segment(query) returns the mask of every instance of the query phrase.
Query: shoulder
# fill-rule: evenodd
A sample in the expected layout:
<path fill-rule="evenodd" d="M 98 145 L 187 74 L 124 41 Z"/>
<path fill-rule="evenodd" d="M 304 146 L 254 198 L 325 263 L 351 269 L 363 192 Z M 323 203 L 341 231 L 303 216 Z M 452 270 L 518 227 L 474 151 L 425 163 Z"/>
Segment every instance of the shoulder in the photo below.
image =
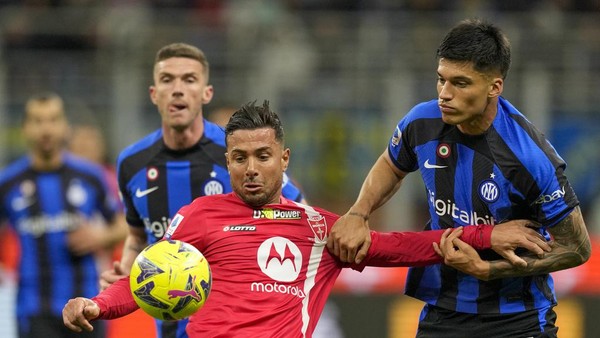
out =
<path fill-rule="evenodd" d="M 401 119 L 396 127 L 396 132 L 399 133 L 409 132 L 413 130 L 420 132 L 424 130 L 443 129 L 445 125 L 441 117 L 441 112 L 439 108 L 437 100 L 431 100 L 429 101 L 423 102 L 416 105 Z"/>
<path fill-rule="evenodd" d="M 506 142 L 509 147 L 514 148 L 524 147 L 523 151 L 527 153 L 529 148 L 535 145 L 540 148 L 547 150 L 553 150 L 548 147 L 549 143 L 543 133 L 539 130 L 516 108 L 505 99 L 500 98 L 498 105 L 498 115 L 494 121 L 493 126 L 496 133 Z"/>
<path fill-rule="evenodd" d="M 0 172 L 0 184 L 10 180 L 19 175 L 30 167 L 30 160 L 28 156 L 22 156 L 22 157 L 10 163 L 4 168 Z"/>
<path fill-rule="evenodd" d="M 224 128 L 212 122 L 205 119 L 204 122 L 204 137 L 210 140 L 214 143 L 219 145 L 225 148 L 225 135 Z"/>
<path fill-rule="evenodd" d="M 423 102 L 416 105 L 409 111 L 403 119 L 408 123 L 416 120 L 423 119 L 428 119 L 441 118 L 441 112 L 438 105 L 438 101 L 435 99 L 429 101 Z"/>
<path fill-rule="evenodd" d="M 80 178 L 89 180 L 92 182 L 99 183 L 103 185 L 106 183 L 106 177 L 104 168 L 99 164 L 96 163 L 67 152 L 65 152 L 64 157 L 64 163 L 66 168 L 70 171 L 70 175 L 74 175 Z"/>
<path fill-rule="evenodd" d="M 157 142 L 162 141 L 162 129 L 158 129 L 132 144 L 123 149 L 119 155 L 117 161 L 119 163 L 126 159 L 147 149 L 151 147 L 157 143 Z"/>

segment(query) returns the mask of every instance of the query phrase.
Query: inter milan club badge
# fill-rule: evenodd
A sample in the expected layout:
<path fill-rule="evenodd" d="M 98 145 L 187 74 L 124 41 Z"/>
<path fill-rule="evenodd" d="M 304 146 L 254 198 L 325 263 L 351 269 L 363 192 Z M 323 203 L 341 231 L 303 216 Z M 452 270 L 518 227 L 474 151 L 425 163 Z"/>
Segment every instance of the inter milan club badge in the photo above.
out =
<path fill-rule="evenodd" d="M 478 190 L 480 198 L 484 201 L 488 203 L 493 203 L 497 201 L 499 197 L 499 188 L 496 182 L 490 179 L 486 179 L 480 183 Z"/>
<path fill-rule="evenodd" d="M 204 195 L 209 196 L 209 195 L 222 194 L 224 191 L 224 187 L 222 183 L 218 180 L 216 178 L 217 174 L 214 170 L 210 174 L 211 178 L 204 183 L 203 187 Z"/>

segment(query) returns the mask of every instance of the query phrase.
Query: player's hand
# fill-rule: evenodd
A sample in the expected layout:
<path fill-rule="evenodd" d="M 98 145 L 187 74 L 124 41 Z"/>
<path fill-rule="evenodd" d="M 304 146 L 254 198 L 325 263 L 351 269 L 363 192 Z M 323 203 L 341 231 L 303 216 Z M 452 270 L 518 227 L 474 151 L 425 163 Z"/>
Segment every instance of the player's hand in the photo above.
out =
<path fill-rule="evenodd" d="M 493 250 L 509 261 L 513 265 L 521 267 L 527 267 L 527 262 L 523 259 L 515 254 L 515 249 L 519 247 L 527 249 L 541 258 L 543 257 L 545 252 L 551 252 L 551 246 L 541 234 L 530 227 L 540 227 L 537 223 L 526 220 L 512 220 L 495 225 L 491 237 L 491 245 Z"/>
<path fill-rule="evenodd" d="M 101 273 L 100 282 L 100 290 L 103 291 L 115 282 L 128 275 L 128 273 L 123 268 L 121 263 L 116 260 L 113 264 L 113 269 L 105 271 Z"/>
<path fill-rule="evenodd" d="M 362 217 L 347 213 L 336 221 L 332 228 L 328 239 L 327 248 L 343 262 L 359 264 L 366 256 L 371 243 L 370 231 L 367 221 Z"/>
<path fill-rule="evenodd" d="M 93 331 L 93 327 L 90 322 L 92 320 L 96 318 L 100 315 L 100 309 L 96 303 L 87 298 L 78 297 L 73 299 L 70 299 L 64 307 L 62 312 L 64 325 L 71 330 L 77 332 L 88 331 Z"/>
<path fill-rule="evenodd" d="M 473 247 L 458 238 L 463 233 L 455 230 L 456 231 L 445 231 L 439 244 L 433 243 L 434 250 L 441 256 L 444 257 L 444 263 L 462 272 L 473 276 L 482 280 L 487 280 L 489 276 L 489 262 L 482 260 L 477 252 Z"/>

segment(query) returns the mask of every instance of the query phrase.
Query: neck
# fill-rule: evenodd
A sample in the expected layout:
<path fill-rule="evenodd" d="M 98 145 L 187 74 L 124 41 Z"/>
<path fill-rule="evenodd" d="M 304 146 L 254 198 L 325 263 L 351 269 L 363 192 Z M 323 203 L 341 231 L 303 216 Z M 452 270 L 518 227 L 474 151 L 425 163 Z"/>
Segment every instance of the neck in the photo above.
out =
<path fill-rule="evenodd" d="M 195 119 L 191 125 L 183 129 L 172 128 L 164 124 L 162 125 L 163 133 L 163 139 L 167 147 L 173 150 L 182 150 L 190 148 L 196 144 L 202 137 L 204 130 L 204 125 L 202 117 L 199 117 Z"/>
<path fill-rule="evenodd" d="M 486 132 L 491 126 L 497 114 L 497 109 L 498 101 L 497 97 L 489 100 L 482 114 L 476 118 L 457 125 L 457 127 L 463 134 L 472 135 L 480 135 Z"/>
<path fill-rule="evenodd" d="M 51 154 L 41 154 L 33 152 L 31 155 L 31 164 L 33 169 L 40 171 L 50 171 L 58 169 L 62 166 L 63 162 L 63 153 L 59 152 Z"/>

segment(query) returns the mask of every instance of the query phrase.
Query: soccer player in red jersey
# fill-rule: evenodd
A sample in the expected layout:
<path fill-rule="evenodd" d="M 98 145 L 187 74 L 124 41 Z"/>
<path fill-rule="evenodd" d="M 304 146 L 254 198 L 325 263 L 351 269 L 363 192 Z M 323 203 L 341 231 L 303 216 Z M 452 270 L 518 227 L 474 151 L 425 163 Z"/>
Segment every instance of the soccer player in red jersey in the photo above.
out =
<path fill-rule="evenodd" d="M 278 117 L 266 102 L 261 106 L 246 104 L 232 116 L 226 128 L 227 167 L 230 174 L 233 193 L 200 197 L 181 209 L 173 218 L 164 238 L 181 240 L 197 247 L 210 263 L 213 276 L 211 293 L 203 308 L 191 317 L 186 331 L 190 337 L 311 337 L 326 300 L 337 277 L 344 266 L 360 270 L 366 265 L 381 266 L 421 266 L 441 262 L 442 258 L 437 255 L 432 244 L 443 238 L 450 240 L 459 236 L 476 249 L 492 248 L 505 254 L 519 246 L 539 253 L 550 248 L 536 232 L 525 227 L 526 221 L 513 221 L 494 228 L 488 225 L 472 226 L 469 230 L 384 233 L 372 232 L 372 241 L 366 259 L 359 265 L 344 264 L 326 249 L 329 227 L 340 217 L 328 211 L 289 200 L 281 196 L 282 178 L 290 160 L 290 150 L 284 146 L 283 130 Z M 116 318 L 133 312 L 137 306 L 131 294 L 128 278 L 123 278 L 92 299 L 79 297 L 69 301 L 62 312 L 65 325 L 74 331 L 93 330 L 90 320 Z"/>

